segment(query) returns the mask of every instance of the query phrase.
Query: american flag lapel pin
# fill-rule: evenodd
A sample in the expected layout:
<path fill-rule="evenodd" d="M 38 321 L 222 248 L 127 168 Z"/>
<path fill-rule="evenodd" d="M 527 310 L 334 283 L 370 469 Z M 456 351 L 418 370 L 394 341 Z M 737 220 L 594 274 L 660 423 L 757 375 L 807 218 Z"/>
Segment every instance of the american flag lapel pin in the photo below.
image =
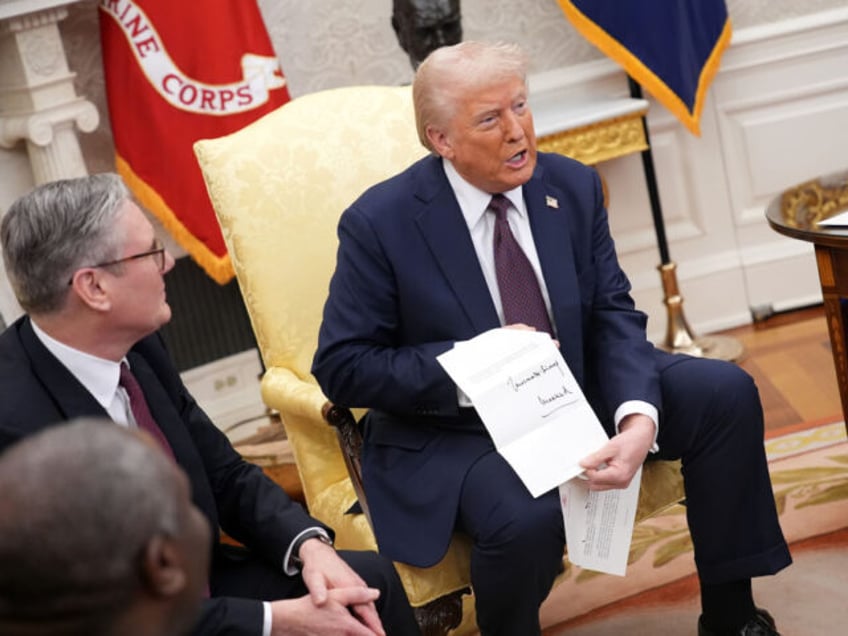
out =
<path fill-rule="evenodd" d="M 560 208 L 559 207 L 558 200 L 552 196 L 548 195 L 546 195 L 546 205 L 551 208 L 556 209 Z"/>

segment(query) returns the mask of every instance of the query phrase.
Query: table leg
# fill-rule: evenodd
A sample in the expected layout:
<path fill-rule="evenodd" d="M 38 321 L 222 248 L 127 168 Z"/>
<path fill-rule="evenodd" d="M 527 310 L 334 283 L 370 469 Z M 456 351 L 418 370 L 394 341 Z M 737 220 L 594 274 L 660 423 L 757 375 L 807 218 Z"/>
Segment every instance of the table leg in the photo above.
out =
<path fill-rule="evenodd" d="M 816 258 L 833 357 L 846 428 L 848 433 L 848 353 L 846 353 L 846 325 L 848 325 L 848 253 L 828 246 L 816 245 Z"/>

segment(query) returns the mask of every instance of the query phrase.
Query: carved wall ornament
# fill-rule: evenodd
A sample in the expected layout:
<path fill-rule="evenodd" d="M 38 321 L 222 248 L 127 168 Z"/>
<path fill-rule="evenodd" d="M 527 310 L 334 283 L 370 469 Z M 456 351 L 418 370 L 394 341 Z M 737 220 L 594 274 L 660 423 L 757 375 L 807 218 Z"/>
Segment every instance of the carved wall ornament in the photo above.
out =
<path fill-rule="evenodd" d="M 642 123 L 643 111 L 540 137 L 538 143 L 539 150 L 550 152 L 554 152 L 568 156 L 589 165 L 635 152 L 645 150 L 647 146 Z"/>
<path fill-rule="evenodd" d="M 34 74 L 40 76 L 49 77 L 65 68 L 64 51 L 59 38 L 50 35 L 40 29 L 22 33 L 19 37 L 19 49 L 21 53 L 22 61 L 26 68 Z"/>
<path fill-rule="evenodd" d="M 56 24 L 67 17 L 68 11 L 64 5 L 59 7 L 47 8 L 30 13 L 25 13 L 9 18 L 6 22 L 6 29 L 11 32 L 22 31 L 28 31 L 52 24 Z M 74 2 L 78 0 L 68 0 L 68 3 Z"/>
<path fill-rule="evenodd" d="M 0 115 L 0 146 L 11 149 L 19 140 L 25 139 L 39 146 L 46 146 L 54 141 L 54 128 L 68 122 L 74 123 L 80 132 L 91 132 L 96 129 L 99 123 L 99 114 L 93 103 L 78 97 L 75 101 L 67 102 L 41 111 L 19 115 L 5 116 Z"/>
<path fill-rule="evenodd" d="M 77 95 L 74 85 L 75 74 L 69 71 L 58 23 L 69 15 L 66 7 L 77 0 L 43 0 L 39 2 L 20 2 L 0 7 L 7 9 L 0 27 L 0 37 L 4 54 L 0 56 L 0 76 L 8 80 L 0 83 L 0 147 L 12 149 L 20 140 L 24 140 L 34 179 L 38 183 L 86 174 L 86 166 L 76 135 L 77 131 L 90 132 L 97 128 L 100 120 L 98 111 L 93 103 Z"/>

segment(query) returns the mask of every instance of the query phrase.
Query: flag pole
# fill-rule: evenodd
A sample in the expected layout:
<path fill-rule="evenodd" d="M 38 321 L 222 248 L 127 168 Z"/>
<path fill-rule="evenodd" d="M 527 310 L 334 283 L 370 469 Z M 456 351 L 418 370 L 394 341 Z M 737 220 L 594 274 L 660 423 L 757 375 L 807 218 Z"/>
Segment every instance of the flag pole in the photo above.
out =
<path fill-rule="evenodd" d="M 662 284 L 667 315 L 666 335 L 664 341 L 658 346 L 674 353 L 684 353 L 698 357 L 703 357 L 734 361 L 742 356 L 744 348 L 736 338 L 719 335 L 697 337 L 690 327 L 683 311 L 683 298 L 679 290 L 676 271 L 678 265 L 671 260 L 652 154 L 646 115 L 642 115 L 642 123 L 647 149 L 640 151 L 660 258 L 659 270 Z M 628 81 L 631 98 L 643 99 L 642 89 L 638 82 L 628 75 Z"/>

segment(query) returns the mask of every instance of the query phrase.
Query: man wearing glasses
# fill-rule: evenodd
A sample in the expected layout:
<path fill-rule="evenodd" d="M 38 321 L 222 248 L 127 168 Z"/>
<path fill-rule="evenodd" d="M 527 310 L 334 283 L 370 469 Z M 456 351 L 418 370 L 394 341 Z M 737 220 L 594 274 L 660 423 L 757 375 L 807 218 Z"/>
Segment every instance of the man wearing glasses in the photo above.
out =
<path fill-rule="evenodd" d="M 331 530 L 312 518 L 257 467 L 244 461 L 187 392 L 156 331 L 171 318 L 163 276 L 175 262 L 155 237 L 152 225 L 131 198 L 118 175 L 103 174 L 45 184 L 13 203 L 0 224 L 0 238 L 7 275 L 26 315 L 0 333 L 0 450 L 35 431 L 78 417 L 108 415 L 116 424 L 146 429 L 185 471 L 190 480 L 194 502 L 204 514 L 213 535 L 208 597 L 194 633 L 263 636 L 282 634 L 418 634 L 416 622 L 392 563 L 373 553 L 334 551 Z M 218 539 L 219 527 L 246 546 L 245 550 L 222 545 Z M 126 514 L 131 517 L 133 502 L 127 502 Z M 75 523 L 95 523 L 83 518 Z"/>

